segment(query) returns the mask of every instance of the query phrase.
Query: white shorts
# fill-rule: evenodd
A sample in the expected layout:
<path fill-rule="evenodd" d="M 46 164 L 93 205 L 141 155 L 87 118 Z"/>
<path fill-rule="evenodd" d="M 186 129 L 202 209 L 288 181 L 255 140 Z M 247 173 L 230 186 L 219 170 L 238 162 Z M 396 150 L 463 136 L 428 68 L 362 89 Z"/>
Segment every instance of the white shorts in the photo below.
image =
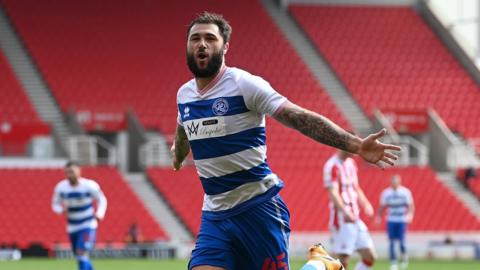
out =
<path fill-rule="evenodd" d="M 333 247 L 332 252 L 336 254 L 342 254 L 351 255 L 355 251 L 361 249 L 373 249 L 373 242 L 371 237 L 366 226 L 362 220 L 358 220 L 354 223 L 344 223 L 340 224 L 339 228 L 332 228 L 333 242 Z"/>

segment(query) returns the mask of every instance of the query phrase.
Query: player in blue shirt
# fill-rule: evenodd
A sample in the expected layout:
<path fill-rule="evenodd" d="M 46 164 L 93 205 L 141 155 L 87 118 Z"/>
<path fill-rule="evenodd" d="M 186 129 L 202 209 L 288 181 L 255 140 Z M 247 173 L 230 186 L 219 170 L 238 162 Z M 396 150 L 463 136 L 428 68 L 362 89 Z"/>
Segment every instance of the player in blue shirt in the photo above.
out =
<path fill-rule="evenodd" d="M 414 205 L 413 198 L 409 189 L 401 185 L 401 179 L 399 175 L 396 175 L 391 178 L 391 186 L 387 188 L 381 193 L 380 200 L 380 205 L 377 218 L 375 223 L 380 223 L 384 210 L 388 209 L 387 220 L 387 232 L 390 243 L 389 254 L 391 265 L 391 270 L 397 270 L 398 268 L 397 258 L 395 250 L 395 243 L 398 241 L 400 248 L 401 255 L 400 260 L 400 266 L 403 270 L 407 268 L 408 264 L 408 258 L 405 240 L 407 225 L 412 221 L 414 213 Z"/>
<path fill-rule="evenodd" d="M 63 215 L 67 218 L 67 230 L 72 245 L 72 249 L 77 260 L 79 270 L 94 270 L 89 257 L 89 253 L 94 247 L 96 232 L 99 220 L 104 218 L 107 207 L 107 201 L 100 187 L 95 181 L 81 177 L 81 171 L 79 165 L 74 162 L 68 162 L 65 167 L 65 174 L 67 178 L 59 182 L 55 187 L 52 202 L 52 208 L 55 213 Z M 98 204 L 95 211 L 93 204 L 94 200 Z"/>
<path fill-rule="evenodd" d="M 362 156 L 367 162 L 392 164 L 397 157 L 386 150 L 401 150 L 396 146 L 384 144 L 377 140 L 386 134 L 384 130 L 363 139 L 350 134 L 323 116 L 295 105 L 274 90 L 268 82 L 243 70 L 225 66 L 225 56 L 229 48 L 231 27 L 221 15 L 205 12 L 192 21 L 187 30 L 187 65 L 195 77 L 180 87 L 177 96 L 178 114 L 176 135 L 172 148 L 174 169 L 179 170 L 190 149 L 205 193 L 200 231 L 189 264 L 189 269 L 200 270 L 246 270 L 289 269 L 288 257 L 289 213 L 286 205 L 278 194 L 283 185 L 282 180 L 272 172 L 267 162 L 266 152 L 265 119 L 267 115 L 317 141 Z"/>

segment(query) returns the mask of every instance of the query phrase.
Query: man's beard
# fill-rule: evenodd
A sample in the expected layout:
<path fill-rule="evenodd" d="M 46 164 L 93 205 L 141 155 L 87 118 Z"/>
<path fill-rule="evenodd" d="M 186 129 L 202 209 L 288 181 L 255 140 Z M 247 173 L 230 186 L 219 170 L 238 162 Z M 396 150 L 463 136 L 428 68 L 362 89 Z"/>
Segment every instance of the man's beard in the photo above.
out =
<path fill-rule="evenodd" d="M 211 77 L 218 73 L 219 70 L 222 65 L 223 57 L 223 50 L 222 48 L 219 52 L 215 52 L 213 53 L 211 58 L 208 62 L 207 67 L 203 69 L 199 68 L 197 64 L 193 53 L 191 53 L 187 52 L 187 64 L 190 70 L 194 75 L 195 77 L 202 78 L 206 78 Z"/>

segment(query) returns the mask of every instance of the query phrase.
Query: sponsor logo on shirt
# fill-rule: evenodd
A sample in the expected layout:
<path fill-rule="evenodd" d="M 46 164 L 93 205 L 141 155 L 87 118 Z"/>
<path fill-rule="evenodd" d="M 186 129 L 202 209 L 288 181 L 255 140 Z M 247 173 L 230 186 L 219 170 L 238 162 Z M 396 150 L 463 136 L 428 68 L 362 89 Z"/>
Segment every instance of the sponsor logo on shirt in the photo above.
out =
<path fill-rule="evenodd" d="M 220 137 L 226 135 L 226 129 L 225 122 L 223 117 L 213 117 L 209 118 L 206 118 L 187 121 L 184 122 L 189 140 L 205 139 L 206 138 Z"/>

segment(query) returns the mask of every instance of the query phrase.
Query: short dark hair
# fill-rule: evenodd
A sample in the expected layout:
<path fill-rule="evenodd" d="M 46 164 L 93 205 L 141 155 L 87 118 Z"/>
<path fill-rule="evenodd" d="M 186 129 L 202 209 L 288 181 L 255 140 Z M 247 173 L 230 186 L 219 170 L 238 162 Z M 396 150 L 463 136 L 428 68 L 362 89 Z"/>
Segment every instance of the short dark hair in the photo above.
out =
<path fill-rule="evenodd" d="M 188 27 L 187 34 L 187 39 L 191 29 L 195 24 L 214 24 L 218 26 L 220 34 L 222 37 L 225 43 L 229 42 L 232 31 L 232 27 L 230 25 L 228 21 L 226 21 L 222 15 L 205 11 L 204 12 L 200 14 L 193 20 L 191 22 Z"/>
<path fill-rule="evenodd" d="M 68 168 L 73 166 L 80 167 L 80 164 L 76 161 L 69 161 L 65 164 L 65 168 Z"/>

